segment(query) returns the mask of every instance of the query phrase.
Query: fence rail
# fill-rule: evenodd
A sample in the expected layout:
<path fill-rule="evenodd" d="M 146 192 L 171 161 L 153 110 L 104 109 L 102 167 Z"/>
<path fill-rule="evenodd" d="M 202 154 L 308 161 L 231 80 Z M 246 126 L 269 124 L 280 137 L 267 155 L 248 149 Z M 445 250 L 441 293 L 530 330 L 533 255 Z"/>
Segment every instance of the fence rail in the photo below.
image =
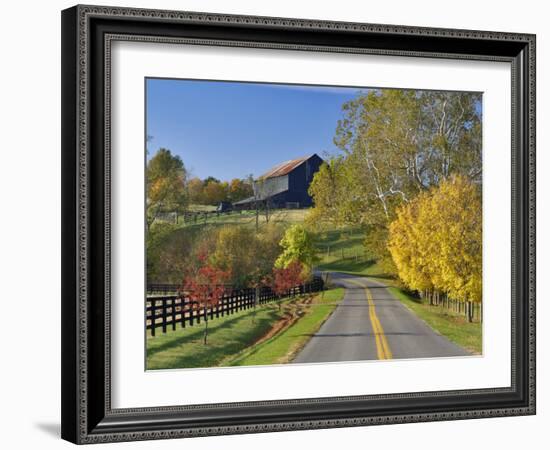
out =
<path fill-rule="evenodd" d="M 152 295 L 147 297 L 146 304 L 146 329 L 151 331 L 151 335 L 155 337 L 157 328 L 162 328 L 162 332 L 166 333 L 170 327 L 174 331 L 178 325 L 182 328 L 195 325 L 207 320 L 212 320 L 282 298 L 321 291 L 324 287 L 324 281 L 319 277 L 314 277 L 312 281 L 290 289 L 283 295 L 276 295 L 271 288 L 267 287 L 236 290 L 225 296 L 216 304 L 209 307 L 202 306 L 188 298 L 181 292 L 171 295 Z M 151 292 L 161 292 L 161 288 L 166 288 L 167 292 L 177 292 L 179 288 L 175 285 L 151 285 Z M 168 289 L 177 289 L 172 291 Z"/>

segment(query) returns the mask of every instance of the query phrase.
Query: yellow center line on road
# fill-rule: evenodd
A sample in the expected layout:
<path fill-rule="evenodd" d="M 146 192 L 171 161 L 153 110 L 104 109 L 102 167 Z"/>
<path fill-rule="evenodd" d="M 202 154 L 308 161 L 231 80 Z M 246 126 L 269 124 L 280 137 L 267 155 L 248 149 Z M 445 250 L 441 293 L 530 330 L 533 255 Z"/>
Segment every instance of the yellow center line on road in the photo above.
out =
<path fill-rule="evenodd" d="M 388 343 L 382 326 L 377 316 L 374 302 L 371 291 L 365 286 L 353 280 L 348 280 L 355 284 L 364 288 L 369 308 L 369 315 L 375 338 L 378 359 L 392 359 L 393 356 Z"/>
<path fill-rule="evenodd" d="M 384 357 L 378 359 L 392 359 L 393 356 L 391 351 L 385 334 L 382 326 L 377 315 L 375 310 L 375 306 L 371 291 L 365 286 L 365 290 L 367 294 L 367 297 L 371 314 L 371 322 L 373 323 L 373 327 L 377 330 L 375 332 L 380 340 L 383 349 Z"/>

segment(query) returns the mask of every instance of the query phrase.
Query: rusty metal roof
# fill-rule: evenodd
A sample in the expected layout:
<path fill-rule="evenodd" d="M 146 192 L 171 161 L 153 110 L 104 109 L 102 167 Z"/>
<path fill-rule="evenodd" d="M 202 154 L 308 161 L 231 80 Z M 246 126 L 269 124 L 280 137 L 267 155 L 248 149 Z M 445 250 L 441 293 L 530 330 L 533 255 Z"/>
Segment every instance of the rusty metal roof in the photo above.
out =
<path fill-rule="evenodd" d="M 260 178 L 270 178 L 275 177 L 282 176 L 287 174 L 314 155 L 309 155 L 303 157 L 287 161 L 280 164 L 272 168 L 267 172 L 263 174 Z"/>

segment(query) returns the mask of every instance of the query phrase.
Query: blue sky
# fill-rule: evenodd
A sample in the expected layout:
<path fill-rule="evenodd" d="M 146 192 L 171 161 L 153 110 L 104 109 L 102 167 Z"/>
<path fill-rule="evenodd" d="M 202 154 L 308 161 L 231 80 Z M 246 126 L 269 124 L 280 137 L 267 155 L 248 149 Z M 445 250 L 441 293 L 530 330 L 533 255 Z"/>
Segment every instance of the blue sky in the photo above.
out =
<path fill-rule="evenodd" d="M 345 102 L 354 98 L 360 89 L 350 88 L 184 80 L 147 79 L 147 134 L 152 137 L 148 144 L 149 157 L 162 147 L 167 148 L 179 155 L 192 175 L 202 178 L 213 176 L 222 180 L 246 177 L 249 173 L 258 176 L 280 162 L 317 152 L 322 157 L 324 152 L 334 153 L 336 149 L 333 142 L 337 122 L 342 116 L 341 106 Z"/>

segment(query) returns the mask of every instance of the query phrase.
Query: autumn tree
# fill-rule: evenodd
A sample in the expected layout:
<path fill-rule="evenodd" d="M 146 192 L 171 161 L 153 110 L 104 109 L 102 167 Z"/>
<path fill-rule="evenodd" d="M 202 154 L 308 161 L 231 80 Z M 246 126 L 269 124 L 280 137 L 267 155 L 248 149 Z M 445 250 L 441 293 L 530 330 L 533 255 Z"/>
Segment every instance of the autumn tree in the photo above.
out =
<path fill-rule="evenodd" d="M 223 226 L 216 233 L 216 237 L 213 248 L 210 252 L 209 261 L 213 266 L 231 273 L 230 283 L 236 288 L 254 287 L 261 284 L 261 280 L 270 274 L 281 249 L 279 243 L 282 237 L 282 227 L 270 224 L 262 228 L 262 233 L 251 233 L 247 227 L 239 226 Z"/>
<path fill-rule="evenodd" d="M 437 274 L 433 263 L 436 256 L 434 252 L 436 248 L 432 248 L 434 243 L 431 237 L 431 228 L 438 226 L 439 220 L 431 217 L 431 197 L 429 192 L 419 194 L 412 202 L 403 205 L 397 212 L 397 217 L 390 225 L 388 247 L 398 271 L 399 277 L 408 288 L 421 292 L 434 290 L 434 282 Z"/>
<path fill-rule="evenodd" d="M 191 204 L 201 204 L 216 205 L 223 201 L 228 201 L 235 202 L 253 196 L 252 186 L 246 180 L 235 178 L 229 182 L 225 181 L 221 181 L 211 176 L 203 180 L 195 177 L 188 181 L 187 188 Z"/>
<path fill-rule="evenodd" d="M 170 150 L 162 148 L 147 162 L 146 175 L 146 187 L 147 191 L 146 206 L 147 227 L 150 228 L 161 212 L 183 211 L 188 203 L 187 192 L 185 186 L 187 173 L 184 164 L 178 155 L 173 155 Z"/>
<path fill-rule="evenodd" d="M 223 201 L 226 201 L 228 197 L 228 182 L 221 182 L 215 179 L 208 180 L 208 179 L 204 181 L 203 194 L 203 198 L 204 204 L 212 205 L 216 205 Z"/>
<path fill-rule="evenodd" d="M 229 271 L 232 275 L 232 283 L 237 287 L 246 287 L 250 284 L 252 276 L 256 269 L 256 264 L 257 256 L 255 251 L 257 244 L 256 239 L 246 227 L 238 226 L 224 226 L 218 233 L 216 241 L 215 250 L 211 257 L 212 264 L 223 270 Z"/>
<path fill-rule="evenodd" d="M 229 200 L 232 202 L 236 202 L 244 199 L 253 196 L 253 189 L 250 183 L 243 179 L 233 178 L 229 184 Z"/>
<path fill-rule="evenodd" d="M 482 215 L 480 186 L 463 176 L 455 176 L 441 183 L 441 185 L 421 194 L 398 209 L 396 219 L 390 224 L 388 245 L 400 278 L 408 288 L 422 292 L 444 293 L 455 300 L 478 303 L 482 298 Z"/>
<path fill-rule="evenodd" d="M 301 284 L 305 281 L 303 264 L 297 260 L 293 260 L 285 267 L 275 267 L 273 270 L 273 290 L 276 295 L 280 297 L 288 294 L 291 289 Z M 279 301 L 279 309 L 281 308 L 281 304 Z"/>
<path fill-rule="evenodd" d="M 226 291 L 225 284 L 230 276 L 229 272 L 218 269 L 208 264 L 206 256 L 202 255 L 200 259 L 201 265 L 191 273 L 187 274 L 184 281 L 183 289 L 187 294 L 192 305 L 193 309 L 203 313 L 205 327 L 204 329 L 203 342 L 205 346 L 207 344 L 208 330 L 208 310 L 217 306 L 222 299 Z"/>
<path fill-rule="evenodd" d="M 204 186 L 203 181 L 196 177 L 189 180 L 187 185 L 189 200 L 190 204 L 203 204 L 204 202 L 203 192 Z"/>
<path fill-rule="evenodd" d="M 482 209 L 480 188 L 463 177 L 457 177 L 441 184 L 432 199 L 432 215 L 439 218 L 439 226 L 433 230 L 431 241 L 437 244 L 438 257 L 436 259 L 436 266 L 440 276 L 436 280 L 442 290 L 454 298 L 470 302 L 480 302 L 482 298 Z"/>

